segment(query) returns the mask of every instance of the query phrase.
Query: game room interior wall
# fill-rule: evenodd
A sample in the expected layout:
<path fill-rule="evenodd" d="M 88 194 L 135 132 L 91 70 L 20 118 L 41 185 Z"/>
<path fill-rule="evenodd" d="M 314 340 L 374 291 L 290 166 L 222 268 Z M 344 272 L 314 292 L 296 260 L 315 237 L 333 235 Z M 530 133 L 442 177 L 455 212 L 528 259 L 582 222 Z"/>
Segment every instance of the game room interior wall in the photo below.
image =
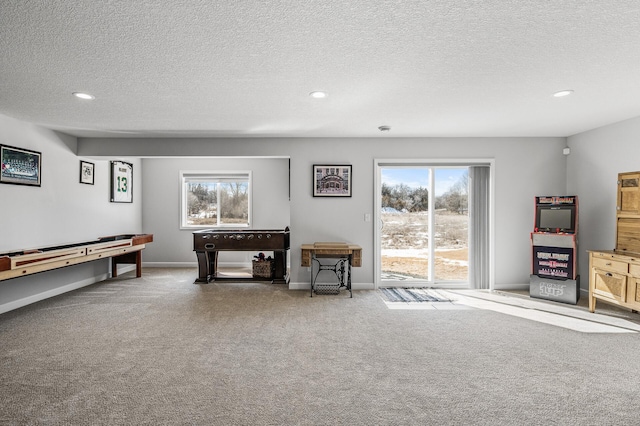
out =
<path fill-rule="evenodd" d="M 0 137 L 3 143 L 41 152 L 43 159 L 42 187 L 36 188 L 0 184 L 1 213 L 0 250 L 5 251 L 95 238 L 102 235 L 136 232 L 155 232 L 142 224 L 143 191 L 153 182 L 142 181 L 145 157 L 219 156 L 226 157 L 291 157 L 291 188 L 290 219 L 292 230 L 292 280 L 304 283 L 308 279 L 306 271 L 297 268 L 296 248 L 302 243 L 341 235 L 346 239 L 363 244 L 365 260 L 356 277 L 361 282 L 373 282 L 372 225 L 361 224 L 363 213 L 371 212 L 373 204 L 373 158 L 457 158 L 462 152 L 466 158 L 495 158 L 496 242 L 496 288 L 528 283 L 530 245 L 529 236 L 533 220 L 532 200 L 536 194 L 571 193 L 580 195 L 580 275 L 586 275 L 586 249 L 611 249 L 614 243 L 615 215 L 615 179 L 619 172 L 639 170 L 637 141 L 640 136 L 640 117 L 596 129 L 566 138 L 495 138 L 317 139 L 165 140 L 153 139 L 138 141 L 125 140 L 80 139 L 54 132 L 32 124 L 0 115 Z M 106 262 L 99 261 L 60 270 L 2 282 L 0 289 L 0 309 L 13 308 L 23 300 L 27 303 L 68 290 L 74 285 L 86 285 L 103 278 L 109 272 Z M 335 204 L 336 200 L 316 200 L 311 195 L 311 166 L 319 162 L 348 163 L 354 165 L 354 198 Z M 127 205 L 108 203 L 108 159 L 125 159 L 134 163 L 134 203 Z M 96 185 L 82 185 L 78 180 L 80 159 L 96 162 Z M 561 155 L 565 145 L 570 148 L 570 155 Z M 168 256 L 164 262 L 181 261 Z M 586 288 L 588 281 L 583 279 L 581 287 Z"/>
<path fill-rule="evenodd" d="M 372 286 L 374 281 L 373 231 L 374 223 L 364 221 L 365 213 L 373 217 L 374 199 L 374 158 L 452 159 L 467 158 L 495 159 L 495 287 L 525 286 L 529 282 L 530 264 L 530 236 L 533 226 L 533 204 L 535 195 L 563 193 L 566 189 L 566 160 L 562 150 L 566 143 L 566 138 L 338 138 L 300 139 L 296 138 L 178 139 L 110 139 L 91 138 L 78 140 L 79 155 L 107 157 L 116 154 L 143 158 L 144 163 L 150 158 L 215 157 L 234 159 L 240 157 L 289 157 L 291 161 L 290 213 L 291 243 L 291 288 L 308 287 L 309 271 L 300 266 L 300 244 L 318 241 L 345 241 L 358 244 L 363 247 L 363 265 L 353 270 L 355 287 Z M 350 164 L 353 168 L 352 197 L 338 199 L 314 198 L 312 194 L 312 168 L 314 164 Z M 164 262 L 182 262 L 185 256 L 194 256 L 187 236 L 179 254 L 166 249 Z M 145 171 L 144 190 L 154 192 L 155 177 Z M 149 227 L 146 218 L 143 224 L 144 232 L 154 233 L 163 231 Z M 147 212 L 144 206 L 144 218 L 151 214 L 165 214 L 158 211 Z M 257 205 L 253 209 L 263 209 L 269 206 Z M 284 187 L 279 189 L 284 195 L 289 189 Z M 163 171 L 159 169 L 153 173 L 157 176 Z"/>
<path fill-rule="evenodd" d="M 566 141 L 571 153 L 567 156 L 567 193 L 579 194 L 580 200 L 579 265 L 582 289 L 588 289 L 588 250 L 611 250 L 615 248 L 616 230 L 617 181 L 618 173 L 640 171 L 640 116 L 569 137 Z"/>
<path fill-rule="evenodd" d="M 18 185 L 0 184 L 0 253 L 14 250 L 61 245 L 61 244 L 94 240 L 98 237 L 123 233 L 137 233 L 142 231 L 141 204 L 141 172 L 139 159 L 114 156 L 113 159 L 125 160 L 134 163 L 133 204 L 110 203 L 109 183 L 109 168 L 107 159 L 95 160 L 77 156 L 77 138 L 51 131 L 38 126 L 0 115 L 0 143 L 40 152 L 42 161 L 41 187 Z M 109 275 L 108 259 L 70 267 L 60 270 L 0 282 L 0 312 L 4 311 L 104 279 Z M 79 182 L 81 158 L 95 163 L 95 185 L 83 184 Z"/>
<path fill-rule="evenodd" d="M 146 232 L 154 233 L 154 243 L 149 245 L 144 252 L 144 263 L 156 266 L 197 266 L 196 258 L 193 248 L 193 229 L 180 229 L 180 171 L 206 171 L 210 172 L 251 171 L 252 215 L 251 228 L 256 229 L 283 229 L 290 225 L 289 178 L 289 158 L 187 158 L 175 157 L 173 158 L 142 158 L 144 190 L 142 196 L 142 218 Z M 251 259 L 258 253 L 242 252 L 224 252 L 220 254 L 220 263 L 251 265 Z"/>
<path fill-rule="evenodd" d="M 14 145 L 43 152 L 43 186 L 39 188 L 23 188 L 13 185 L 0 185 L 3 199 L 23 200 L 25 189 L 29 190 L 26 213 L 20 209 L 4 209 L 2 213 L 5 235 L 1 246 L 7 250 L 61 243 L 117 233 L 162 233 L 147 215 L 166 215 L 164 211 L 150 208 L 143 213 L 145 192 L 154 193 L 154 177 L 146 175 L 144 162 L 151 158 L 221 157 L 225 159 L 248 157 L 291 158 L 291 186 L 278 189 L 276 197 L 290 196 L 289 217 L 291 232 L 291 282 L 303 285 L 308 282 L 308 271 L 300 266 L 299 246 L 304 243 L 325 240 L 346 240 L 363 246 L 363 267 L 354 270 L 354 283 L 368 285 L 374 282 L 373 245 L 373 223 L 364 221 L 364 214 L 371 214 L 374 204 L 374 158 L 422 158 L 427 159 L 484 158 L 495 158 L 496 242 L 496 287 L 527 283 L 529 271 L 529 238 L 533 217 L 531 203 L 536 194 L 564 192 L 566 185 L 566 161 L 562 153 L 566 138 L 343 138 L 304 139 L 270 138 L 258 139 L 76 139 L 6 117 L 0 121 L 0 134 Z M 74 267 L 54 274 L 44 273 L 27 280 L 21 278 L 1 283 L 0 304 L 66 288 L 72 283 L 83 283 L 102 277 L 106 266 L 99 271 L 83 270 L 80 276 L 74 276 Z M 319 163 L 351 164 L 353 168 L 353 196 L 347 199 L 319 199 L 312 196 L 312 166 Z M 125 159 L 134 162 L 134 202 L 130 204 L 110 204 L 108 194 L 108 160 Z M 78 181 L 80 159 L 87 159 L 96 163 L 96 185 L 82 185 Z M 168 255 L 167 242 L 160 240 L 149 245 L 164 246 L 153 250 L 167 254 L 153 259 L 162 262 L 179 262 L 193 254 L 191 247 L 181 249 L 179 256 Z M 176 205 L 171 215 L 175 215 L 180 206 Z M 269 206 L 254 206 L 256 210 Z M 528 167 L 522 167 L 524 158 Z"/>

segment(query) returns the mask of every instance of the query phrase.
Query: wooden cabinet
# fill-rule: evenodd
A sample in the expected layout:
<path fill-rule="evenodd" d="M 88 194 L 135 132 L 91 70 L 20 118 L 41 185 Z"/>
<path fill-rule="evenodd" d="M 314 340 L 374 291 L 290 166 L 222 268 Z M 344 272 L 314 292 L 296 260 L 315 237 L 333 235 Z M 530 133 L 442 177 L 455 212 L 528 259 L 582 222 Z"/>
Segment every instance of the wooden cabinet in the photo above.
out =
<path fill-rule="evenodd" d="M 640 172 L 629 172 L 627 173 L 621 173 L 618 175 L 617 206 L 617 215 L 633 215 L 640 216 Z"/>
<path fill-rule="evenodd" d="M 634 310 L 640 310 L 640 253 L 633 256 L 619 253 L 615 251 L 589 251 L 589 268 L 590 272 L 589 287 L 589 310 L 594 313 L 597 300 L 619 305 Z"/>
<path fill-rule="evenodd" d="M 640 171 L 618 173 L 617 190 L 616 223 L 616 246 L 614 251 L 589 251 L 589 310 L 594 313 L 596 300 L 600 300 L 626 307 L 635 311 L 640 309 Z"/>
<path fill-rule="evenodd" d="M 617 184 L 616 231 L 616 251 L 621 252 L 629 252 L 636 253 L 640 252 L 640 172 L 619 173 Z"/>
<path fill-rule="evenodd" d="M 622 217 L 617 217 L 616 230 L 616 251 L 623 253 L 627 252 L 630 253 L 640 253 L 640 218 Z"/>

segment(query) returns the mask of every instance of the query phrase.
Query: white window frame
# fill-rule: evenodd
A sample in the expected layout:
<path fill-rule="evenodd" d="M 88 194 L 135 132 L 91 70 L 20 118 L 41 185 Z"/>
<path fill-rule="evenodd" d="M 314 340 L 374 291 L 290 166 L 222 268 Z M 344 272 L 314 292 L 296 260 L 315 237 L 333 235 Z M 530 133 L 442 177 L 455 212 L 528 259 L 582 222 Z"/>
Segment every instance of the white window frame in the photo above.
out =
<path fill-rule="evenodd" d="M 486 262 L 488 266 L 488 283 L 483 283 L 482 287 L 476 283 L 470 284 L 475 288 L 486 288 L 485 284 L 491 290 L 495 290 L 495 231 L 495 180 L 495 159 L 489 158 L 461 159 L 383 159 L 374 158 L 374 171 L 375 201 L 374 220 L 377 225 L 374 229 L 374 266 L 375 270 L 374 281 L 374 288 L 378 289 L 381 285 L 381 254 L 380 250 L 381 226 L 381 196 L 381 168 L 391 165 L 404 166 L 418 165 L 422 166 L 439 167 L 462 166 L 466 167 L 489 166 L 489 181 L 488 214 L 487 223 L 489 228 L 488 232 L 488 258 Z M 476 268 L 470 265 L 469 280 L 475 280 L 476 276 L 471 274 Z M 469 243 L 473 245 L 473 237 Z M 478 204 L 473 202 L 474 206 Z M 472 251 L 481 251 L 473 249 Z"/>
<path fill-rule="evenodd" d="M 180 229 L 191 229 L 232 228 L 250 228 L 252 223 L 252 172 L 244 170 L 238 171 L 211 171 L 180 171 Z M 199 180 L 201 181 L 218 182 L 226 180 L 231 181 L 235 178 L 248 181 L 248 218 L 246 224 L 226 224 L 206 225 L 191 225 L 187 224 L 187 183 Z"/>

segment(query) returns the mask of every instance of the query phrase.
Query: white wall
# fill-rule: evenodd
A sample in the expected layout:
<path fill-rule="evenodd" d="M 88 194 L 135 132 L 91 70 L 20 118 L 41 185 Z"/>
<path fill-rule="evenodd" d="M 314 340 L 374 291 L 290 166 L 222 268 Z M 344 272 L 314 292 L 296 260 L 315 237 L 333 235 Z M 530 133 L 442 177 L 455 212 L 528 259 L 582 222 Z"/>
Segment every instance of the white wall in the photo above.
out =
<path fill-rule="evenodd" d="M 292 282 L 308 283 L 307 271 L 297 266 L 300 262 L 299 245 L 306 242 L 340 239 L 361 244 L 364 250 L 363 267 L 354 269 L 354 282 L 373 283 L 373 223 L 363 222 L 364 213 L 373 213 L 374 198 L 373 159 L 378 158 L 417 158 L 424 159 L 491 158 L 495 159 L 496 245 L 496 288 L 528 283 L 530 264 L 530 233 L 533 226 L 533 196 L 548 194 L 577 194 L 580 201 L 579 264 L 583 290 L 588 286 L 587 249 L 614 249 L 615 228 L 616 179 L 619 172 L 640 170 L 640 117 L 569 137 L 566 142 L 571 149 L 570 156 L 562 156 L 565 138 L 485 138 L 257 139 L 77 139 L 0 115 L 0 143 L 43 152 L 42 186 L 38 188 L 0 184 L 0 252 L 94 239 L 105 234 L 154 232 L 156 240 L 143 253 L 144 262 L 192 262 L 191 233 L 178 231 L 178 206 L 173 204 L 179 194 L 177 177 L 162 173 L 168 164 L 180 160 L 171 170 L 216 166 L 212 159 L 185 159 L 190 156 L 221 157 L 234 168 L 262 169 L 254 157 L 271 157 L 271 161 L 284 161 L 282 157 L 291 157 L 291 197 L 289 215 L 282 211 L 282 223 L 273 217 L 258 215 L 265 228 L 281 228 L 288 219 L 292 234 Z M 108 274 L 108 262 L 94 262 L 52 272 L 0 282 L 0 311 L 100 279 Z M 312 164 L 332 162 L 353 164 L 353 197 L 348 199 L 312 198 Z M 123 159 L 134 163 L 134 204 L 109 203 L 109 159 Z M 95 185 L 83 185 L 78 182 L 80 158 L 96 163 Z M 269 194 L 287 205 L 288 189 L 284 184 L 281 189 Z M 154 184 L 164 177 L 171 189 Z M 261 201 L 253 208 L 263 212 Z"/>
<path fill-rule="evenodd" d="M 109 202 L 109 173 L 107 160 L 91 161 L 95 163 L 95 185 L 79 184 L 79 168 L 81 157 L 76 156 L 77 142 L 76 138 L 54 132 L 11 118 L 0 115 L 0 143 L 41 152 L 42 156 L 41 187 L 34 187 L 18 185 L 0 184 L 0 253 L 30 248 L 53 246 L 68 243 L 94 240 L 99 237 L 113 234 L 141 232 L 141 197 L 140 160 L 131 160 L 134 164 L 134 204 L 115 204 Z M 49 296 L 68 290 L 72 286 L 86 285 L 103 278 L 108 271 L 108 261 L 99 261 L 76 266 L 52 273 L 43 273 L 0 282 L 0 312 L 38 300 L 45 294 Z"/>
<path fill-rule="evenodd" d="M 291 232 L 291 283 L 309 283 L 308 271 L 300 267 L 300 245 L 309 242 L 342 240 L 359 244 L 363 247 L 363 267 L 354 269 L 354 283 L 374 283 L 374 271 L 373 222 L 364 222 L 364 213 L 374 214 L 374 158 L 459 159 L 495 159 L 496 247 L 495 285 L 499 288 L 528 285 L 531 259 L 530 233 L 533 229 L 534 196 L 540 195 L 566 194 L 566 157 L 561 153 L 566 142 L 565 138 L 354 138 L 287 139 L 283 138 L 248 139 L 79 139 L 78 148 L 80 155 L 93 156 L 106 156 L 118 154 L 135 157 L 175 157 L 198 156 L 237 157 L 276 156 L 291 157 L 291 195 L 290 210 Z M 353 197 L 338 199 L 316 198 L 312 196 L 312 165 L 321 163 L 345 163 L 353 165 Z M 179 261 L 186 256 L 193 256 L 192 247 L 180 247 L 180 253 L 161 248 L 154 249 L 154 260 L 160 260 L 155 254 L 162 251 L 165 262 Z M 144 230 L 151 233 L 162 232 L 154 225 L 149 227 L 145 213 Z M 144 191 L 155 191 L 148 187 L 154 184 L 144 179 Z"/>
<path fill-rule="evenodd" d="M 290 225 L 289 184 L 289 158 L 283 158 L 143 158 L 142 218 L 145 229 L 153 230 L 154 243 L 147 246 L 143 254 L 144 264 L 178 264 L 176 266 L 198 265 L 193 250 L 193 230 L 180 229 L 180 171 L 252 171 L 252 229 L 283 229 Z M 234 262 L 249 263 L 255 253 L 233 252 L 225 252 L 220 255 L 220 262 Z"/>
<path fill-rule="evenodd" d="M 162 175 L 163 162 L 191 156 L 222 157 L 227 161 L 240 157 L 291 157 L 291 198 L 288 218 L 292 234 L 292 283 L 308 283 L 307 271 L 300 268 L 300 243 L 340 239 L 361 244 L 364 250 L 363 268 L 354 268 L 354 282 L 373 283 L 373 223 L 363 222 L 364 213 L 373 213 L 374 199 L 373 159 L 414 158 L 424 159 L 491 158 L 495 160 L 496 244 L 496 288 L 527 284 L 530 265 L 530 233 L 533 226 L 533 196 L 550 194 L 577 194 L 580 200 L 580 270 L 583 290 L 588 286 L 587 249 L 613 249 L 615 244 L 615 217 L 616 179 L 619 172 L 640 170 L 640 117 L 566 138 L 389 138 L 351 139 L 77 139 L 0 115 L 0 143 L 43 152 L 42 186 L 38 188 L 0 184 L 0 252 L 94 239 L 103 235 L 144 232 L 155 233 L 156 239 L 143 253 L 144 262 L 190 262 L 193 255 L 189 232 L 177 248 L 171 233 L 180 233 L 177 222 L 178 206 L 172 206 L 172 198 L 178 199 L 177 177 L 166 176 L 175 187 L 166 191 L 153 183 Z M 16 279 L 0 282 L 0 311 L 65 291 L 74 286 L 86 285 L 109 274 L 107 263 L 102 261 Z M 353 164 L 353 197 L 348 199 L 312 198 L 312 164 L 333 162 Z M 123 159 L 134 163 L 134 202 L 130 204 L 109 203 L 109 159 Z M 79 184 L 79 159 L 88 159 L 96 164 L 96 181 L 94 186 Z M 274 217 L 265 220 L 264 227 L 279 228 L 283 226 Z M 208 159 L 191 159 L 183 164 L 185 169 Z M 288 189 L 284 186 L 272 196 L 283 200 Z M 569 157 L 561 154 L 566 142 L 571 149 Z M 258 171 L 258 164 L 243 163 Z M 169 227 L 165 238 L 163 229 Z"/>
<path fill-rule="evenodd" d="M 588 250 L 613 250 L 615 246 L 617 175 L 622 172 L 640 171 L 640 117 L 628 120 L 569 137 L 567 141 L 571 151 L 567 159 L 567 192 L 579 195 L 580 208 L 579 215 L 579 265 L 582 289 L 588 289 Z"/>

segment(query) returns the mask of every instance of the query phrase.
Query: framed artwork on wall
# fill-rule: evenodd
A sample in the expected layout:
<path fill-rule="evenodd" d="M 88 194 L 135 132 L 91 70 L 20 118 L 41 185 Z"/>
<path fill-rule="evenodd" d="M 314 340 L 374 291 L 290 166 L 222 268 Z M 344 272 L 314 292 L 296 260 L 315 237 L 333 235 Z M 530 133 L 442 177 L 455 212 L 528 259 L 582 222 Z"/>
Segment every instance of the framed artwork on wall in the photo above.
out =
<path fill-rule="evenodd" d="M 352 165 L 313 165 L 313 197 L 351 197 L 352 193 Z"/>
<path fill-rule="evenodd" d="M 121 161 L 111 161 L 111 202 L 120 203 L 132 203 L 133 164 Z"/>
<path fill-rule="evenodd" d="M 41 153 L 35 151 L 4 145 L 0 145 L 0 183 L 35 186 L 41 186 Z"/>
<path fill-rule="evenodd" d="M 94 171 L 95 167 L 94 163 L 89 162 L 81 160 L 80 163 L 80 183 L 94 185 Z"/>

